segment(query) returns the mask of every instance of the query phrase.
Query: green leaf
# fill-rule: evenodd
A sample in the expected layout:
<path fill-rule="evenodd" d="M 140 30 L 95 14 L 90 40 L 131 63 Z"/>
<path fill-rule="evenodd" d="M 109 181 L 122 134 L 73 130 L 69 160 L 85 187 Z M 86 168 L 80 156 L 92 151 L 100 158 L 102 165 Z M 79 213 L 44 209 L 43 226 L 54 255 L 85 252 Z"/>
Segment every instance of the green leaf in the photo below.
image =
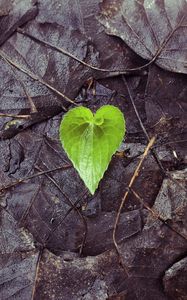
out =
<path fill-rule="evenodd" d="M 93 195 L 108 166 L 112 156 L 117 150 L 121 143 L 125 133 L 125 122 L 123 114 L 117 107 L 110 105 L 106 105 L 97 110 L 95 116 L 88 108 L 82 107 L 78 107 L 70 110 L 65 115 L 60 126 L 60 140 L 69 158 L 78 172 L 80 176 L 91 193 Z"/>

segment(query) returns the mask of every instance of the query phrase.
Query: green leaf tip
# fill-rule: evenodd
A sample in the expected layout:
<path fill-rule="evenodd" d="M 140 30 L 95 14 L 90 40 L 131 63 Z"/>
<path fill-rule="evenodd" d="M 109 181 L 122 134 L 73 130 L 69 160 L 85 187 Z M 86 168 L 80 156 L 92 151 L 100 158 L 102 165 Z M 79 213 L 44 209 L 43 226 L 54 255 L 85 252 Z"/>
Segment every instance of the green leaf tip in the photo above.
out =
<path fill-rule="evenodd" d="M 72 163 L 92 195 L 93 195 L 109 164 L 113 155 L 119 147 L 123 139 L 125 132 L 125 120 L 122 112 L 117 107 L 110 105 L 105 105 L 98 109 L 94 115 L 90 109 L 82 106 L 71 109 L 66 113 L 60 124 L 60 139 L 63 147 Z"/>

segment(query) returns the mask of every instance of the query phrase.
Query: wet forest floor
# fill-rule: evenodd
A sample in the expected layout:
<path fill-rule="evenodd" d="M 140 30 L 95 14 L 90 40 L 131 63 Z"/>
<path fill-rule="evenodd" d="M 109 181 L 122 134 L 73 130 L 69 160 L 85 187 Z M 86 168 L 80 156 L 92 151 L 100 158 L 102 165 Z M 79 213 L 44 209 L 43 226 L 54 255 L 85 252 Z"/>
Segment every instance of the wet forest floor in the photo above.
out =
<path fill-rule="evenodd" d="M 0 1 L 0 186 L 0 299 L 29 300 L 93 300 L 182 300 L 187 299 L 187 237 L 186 166 L 187 132 L 186 128 L 187 70 L 186 44 L 187 28 L 187 4 L 185 0 L 176 1 L 176 5 L 168 1 L 103 0 L 70 0 Z M 59 139 L 59 124 L 64 114 L 76 104 L 86 106 L 94 112 L 103 105 L 110 104 L 118 106 L 125 116 L 127 133 L 121 146 L 115 154 L 95 194 L 91 196 L 61 146 Z M 152 147 L 145 153 L 151 139 Z"/>

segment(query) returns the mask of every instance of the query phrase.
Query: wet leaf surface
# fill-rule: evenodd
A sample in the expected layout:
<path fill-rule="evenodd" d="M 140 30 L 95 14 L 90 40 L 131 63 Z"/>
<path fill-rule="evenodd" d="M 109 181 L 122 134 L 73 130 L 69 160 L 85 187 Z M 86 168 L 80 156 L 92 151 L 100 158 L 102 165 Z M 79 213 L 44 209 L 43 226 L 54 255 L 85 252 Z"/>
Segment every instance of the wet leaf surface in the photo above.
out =
<path fill-rule="evenodd" d="M 4 16 L 8 15 L 8 14 L 12 8 L 12 2 L 11 0 L 7 1 L 5 0 L 1 0 L 0 5 L 0 16 Z"/>
<path fill-rule="evenodd" d="M 162 54 L 169 55 L 169 51 L 162 51 L 156 61 L 143 73 L 111 77 L 110 72 L 102 72 L 88 68 L 77 61 L 42 43 L 40 39 L 67 50 L 78 58 L 95 66 L 119 71 L 128 68 L 135 68 L 145 63 L 141 56 L 149 60 L 153 57 L 157 48 L 155 43 L 152 44 L 152 56 L 143 55 L 132 47 L 133 51 L 128 47 L 128 42 L 107 34 L 97 17 L 101 12 L 98 0 L 90 1 L 46 1 L 38 3 L 28 1 L 29 5 L 17 6 L 18 15 L 11 5 L 1 10 L 0 31 L 1 51 L 9 58 L 9 64 L 1 55 L 0 66 L 0 113 L 5 115 L 0 117 L 0 291 L 3 299 L 29 300 L 52 299 L 80 299 L 171 300 L 173 296 L 177 300 L 186 295 L 186 268 L 185 264 L 187 240 L 186 191 L 186 108 L 187 80 L 186 75 L 169 72 L 159 68 L 156 64 L 173 71 L 184 72 L 183 65 L 178 64 L 177 56 L 184 45 L 180 33 L 172 63 L 166 64 Z M 102 105 L 111 104 L 117 106 L 125 114 L 127 131 L 126 137 L 111 162 L 94 196 L 90 195 L 61 147 L 58 135 L 59 126 L 65 111 L 76 106 L 66 97 L 80 105 L 86 106 L 94 112 Z M 134 111 L 132 97 L 145 129 L 150 137 L 157 135 L 156 142 L 153 147 L 161 166 L 149 152 L 133 185 L 133 190 L 138 194 L 139 198 L 131 191 L 122 210 L 116 234 L 120 253 L 121 265 L 115 250 L 112 236 L 118 208 L 148 142 Z M 154 10 L 152 17 L 159 13 L 163 28 L 168 29 L 163 1 L 153 2 L 162 10 Z M 180 11 L 184 1 L 180 0 L 177 5 L 168 6 L 167 11 Z M 36 37 L 35 40 L 23 33 L 14 31 L 21 24 L 24 31 Z M 31 116 L 25 119 L 7 116 L 7 114 Z M 140 1 L 136 3 L 136 9 L 144 8 Z M 144 20 L 144 10 L 140 10 L 142 15 L 138 22 Z M 129 276 L 125 273 L 122 264 L 128 269 Z M 135 2 L 131 1 L 127 8 L 128 11 Z M 114 1 L 103 1 L 107 6 Z M 180 52 L 182 59 L 186 52 Z M 33 113 L 33 103 L 37 109 Z M 150 1 L 144 1 L 145 7 Z"/>
<path fill-rule="evenodd" d="M 12 299 L 10 298 L 19 299 L 32 299 L 32 291 L 34 283 L 38 254 L 30 253 L 31 254 L 19 255 L 12 254 L 10 259 L 8 259 L 8 263 L 3 266 L 0 272 L 0 276 L 1 280 L 0 284 L 1 294 L 2 299 Z M 2 256 L 3 260 L 7 260 L 7 257 Z"/>
<path fill-rule="evenodd" d="M 19 26 L 21 26 L 31 20 L 36 16 L 38 11 L 37 4 L 37 0 L 32 1 L 28 0 L 22 0 L 18 2 L 14 0 L 12 1 L 7 1 L 1 0 L 0 5 L 0 45 L 2 45 L 11 35 Z"/>
<path fill-rule="evenodd" d="M 61 256 L 57 258 L 52 254 L 47 251 L 45 251 L 42 261 L 36 289 L 38 290 L 38 298 L 42 297 L 58 299 L 67 299 L 69 296 L 72 299 L 107 299 L 108 290 L 114 291 L 117 284 L 121 284 L 124 277 L 122 272 L 116 260 L 116 256 L 112 253 L 106 253 L 96 257 L 88 257 L 83 260 L 67 253 L 65 253 Z M 51 282 L 57 287 L 54 291 L 50 290 Z M 112 277 L 110 265 L 115 272 Z M 44 272 L 48 275 L 43 278 Z M 57 273 L 53 271 L 57 269 Z M 49 289 L 44 288 L 49 286 Z"/>
<path fill-rule="evenodd" d="M 187 294 L 186 281 L 186 277 L 185 277 L 187 270 L 187 259 L 185 258 L 175 263 L 171 268 L 166 271 L 164 278 L 164 287 L 166 291 L 166 292 L 171 299 L 185 299 Z"/>
<path fill-rule="evenodd" d="M 2 299 L 31 299 L 32 295 L 32 291 L 35 278 L 36 267 L 37 265 L 38 254 L 34 246 L 32 235 L 28 233 L 25 229 L 19 227 L 15 219 L 8 213 L 2 209 L 0 210 L 1 217 L 0 240 L 0 262 L 1 266 L 0 273 L 0 294 Z"/>
<path fill-rule="evenodd" d="M 171 2 L 170 0 L 164 1 L 150 1 L 122 0 L 118 1 L 112 0 L 104 0 L 101 5 L 101 14 L 99 18 L 100 22 L 104 25 L 108 33 L 119 37 L 138 54 L 145 59 L 150 60 L 154 59 L 156 56 L 156 64 L 157 64 L 167 70 L 182 73 L 187 73 L 186 64 L 187 57 L 186 54 L 186 38 L 187 30 L 186 26 L 187 18 L 187 4 L 185 0 L 179 1 L 176 0 Z"/>

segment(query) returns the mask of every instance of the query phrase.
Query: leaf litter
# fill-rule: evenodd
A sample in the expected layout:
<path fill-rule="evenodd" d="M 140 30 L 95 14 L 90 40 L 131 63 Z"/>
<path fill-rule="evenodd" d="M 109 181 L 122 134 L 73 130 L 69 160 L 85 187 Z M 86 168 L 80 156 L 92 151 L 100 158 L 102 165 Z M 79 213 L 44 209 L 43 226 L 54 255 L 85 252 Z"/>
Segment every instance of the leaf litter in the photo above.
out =
<path fill-rule="evenodd" d="M 117 299 L 121 297 L 128 299 L 167 299 L 170 290 L 164 279 L 165 291 L 160 287 L 164 272 L 186 255 L 186 228 L 185 203 L 174 202 L 176 193 L 183 198 L 186 181 L 185 173 L 181 179 L 181 170 L 184 170 L 186 161 L 185 148 L 185 119 L 186 75 L 172 74 L 153 65 L 147 69 L 147 74 L 135 74 L 126 78 L 127 87 L 121 77 L 109 78 L 107 72 L 98 74 L 69 57 L 50 49 L 20 33 L 10 31 L 0 50 L 22 68 L 29 70 L 27 75 L 1 59 L 1 112 L 5 114 L 31 114 L 31 120 L 22 120 L 21 124 L 7 115 L 0 119 L 1 134 L 5 133 L 9 126 L 9 133 L 2 138 L 0 148 L 1 208 L 1 241 L 3 236 L 8 242 L 5 250 L 1 248 L 1 293 L 5 299 L 39 299 L 43 298 L 66 299 Z M 38 7 L 38 15 L 22 27 L 26 31 L 40 39 L 66 49 L 72 54 L 94 66 L 121 71 L 143 65 L 144 61 L 119 39 L 105 34 L 102 26 L 94 16 L 100 13 L 99 1 L 88 2 L 78 1 L 74 2 L 70 1 L 41 1 Z M 46 82 L 55 89 L 71 99 L 96 111 L 101 105 L 112 104 L 118 106 L 125 114 L 127 122 L 126 148 L 114 156 L 95 196 L 90 196 L 62 150 L 58 138 L 58 129 L 64 110 L 75 106 L 46 86 L 42 81 Z M 155 148 L 165 172 L 159 166 L 152 155 L 148 155 L 131 191 L 121 214 L 116 235 L 122 262 L 128 269 L 129 277 L 120 266 L 113 244 L 112 232 L 118 208 L 142 154 L 147 141 L 129 98 L 129 89 L 144 127 L 150 136 L 157 135 Z M 146 227 L 150 218 L 149 206 L 157 218 L 162 214 L 158 205 L 160 187 L 169 189 L 167 203 L 174 200 L 169 221 L 161 219 L 157 225 Z M 28 98 L 16 77 L 22 81 L 38 112 L 35 116 L 31 113 L 31 108 Z M 185 287 L 182 287 L 176 299 L 183 295 Z M 89 86 L 90 76 L 98 79 Z M 29 270 L 30 277 L 25 279 L 25 269 Z M 16 18 L 14 30 L 21 25 Z M 173 6 L 174 11 L 184 4 L 182 0 L 177 7 Z M 30 77 L 29 72 L 35 74 L 37 81 Z M 76 208 L 83 215 L 83 219 L 77 213 Z M 175 183 L 169 178 L 174 175 Z M 59 161 L 63 168 L 59 171 Z M 82 258 L 78 257 L 81 248 Z M 25 180 L 19 184 L 20 177 Z M 22 246 L 21 239 L 26 240 Z"/>
<path fill-rule="evenodd" d="M 126 42 L 128 46 L 132 48 L 135 52 L 145 59 L 150 60 L 151 62 L 155 61 L 156 64 L 167 70 L 187 74 L 186 61 L 187 63 L 186 45 L 187 23 L 187 4 L 185 0 L 177 1 L 155 1 L 157 0 L 151 1 L 124 0 L 116 1 L 104 0 L 101 5 L 101 13 L 98 20 L 105 26 L 108 34 L 114 35 L 119 37 Z"/>

